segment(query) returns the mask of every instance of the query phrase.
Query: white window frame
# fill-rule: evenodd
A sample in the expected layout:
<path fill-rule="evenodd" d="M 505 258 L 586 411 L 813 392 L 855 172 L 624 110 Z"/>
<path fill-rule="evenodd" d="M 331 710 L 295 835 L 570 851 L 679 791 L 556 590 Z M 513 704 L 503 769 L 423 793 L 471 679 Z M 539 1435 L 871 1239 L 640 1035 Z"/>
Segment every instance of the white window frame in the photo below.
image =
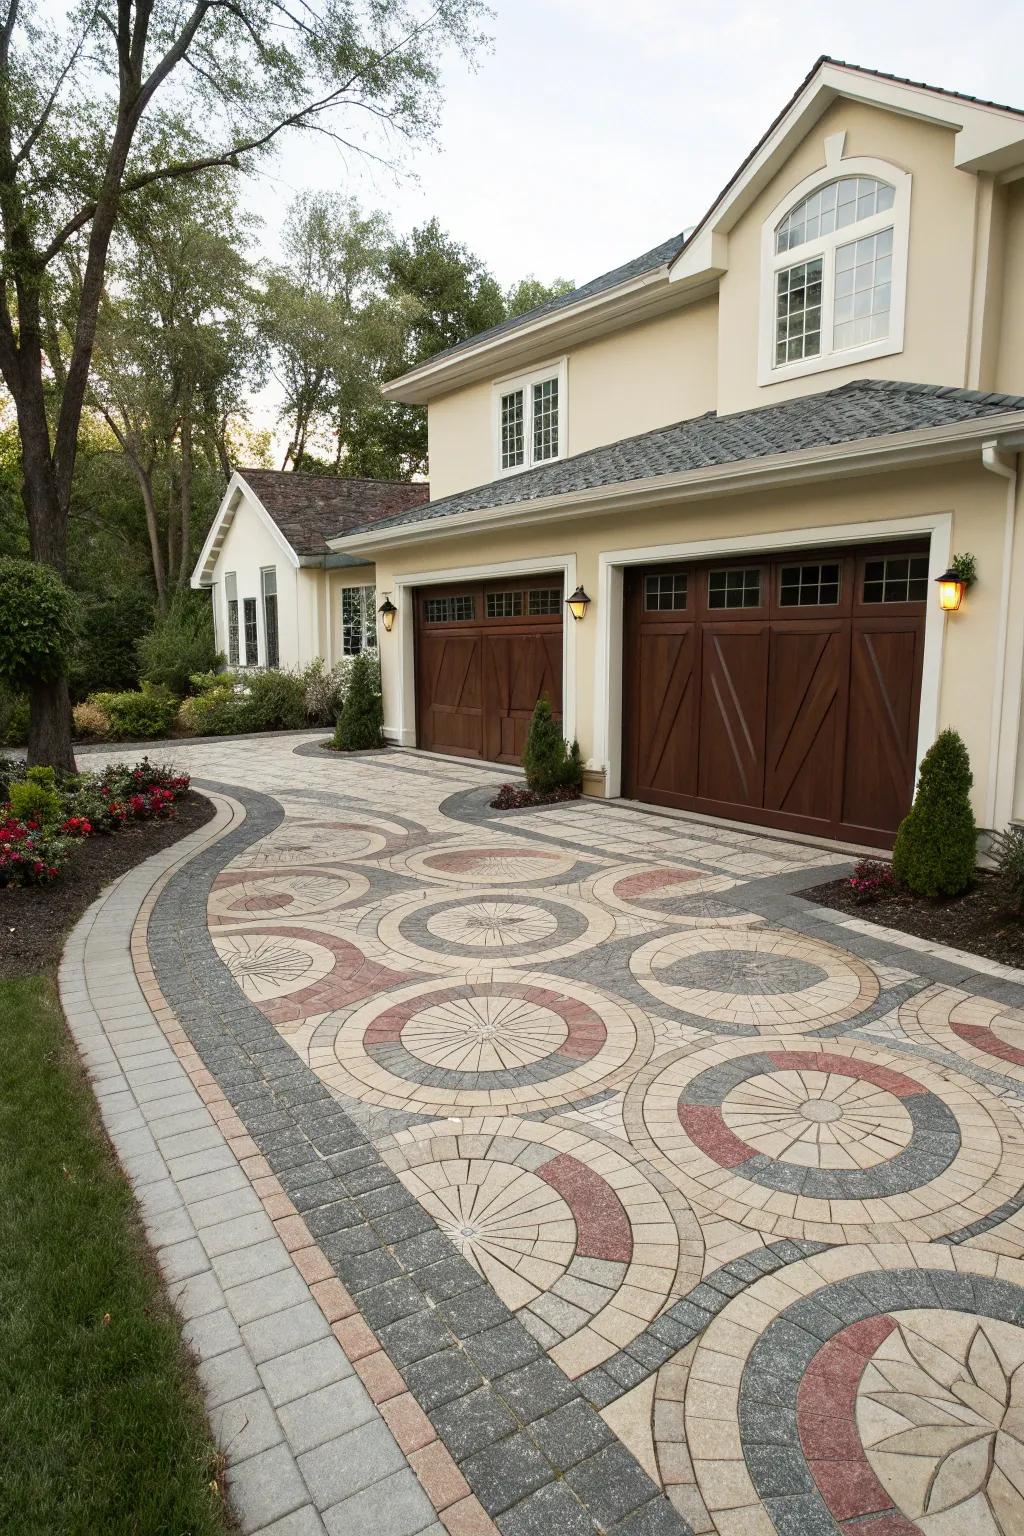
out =
<path fill-rule="evenodd" d="M 355 655 L 367 653 L 377 657 L 379 650 L 379 637 L 377 633 L 376 586 L 365 583 L 347 583 L 341 587 L 338 605 L 340 632 L 339 638 L 340 646 L 339 654 L 344 659 L 354 659 Z M 344 609 L 345 595 L 348 591 L 359 593 L 361 632 L 361 642 L 359 652 L 349 652 L 345 650 L 345 628 Z M 376 638 L 373 644 L 367 644 L 367 635 L 371 631 Z"/>
<path fill-rule="evenodd" d="M 277 571 L 276 565 L 260 567 L 260 597 L 258 607 L 258 627 L 259 649 L 265 669 L 280 669 L 280 606 L 278 596 Z M 267 623 L 267 600 L 270 595 L 274 596 L 277 627 L 277 659 L 271 663 L 270 657 L 269 638 Z M 266 587 L 266 577 L 273 575 L 274 589 L 273 594 L 268 594 Z"/>
<path fill-rule="evenodd" d="M 529 469 L 560 461 L 566 457 L 568 449 L 567 414 L 567 359 L 563 356 L 527 373 L 495 381 L 492 387 L 492 449 L 496 477 L 501 478 L 522 473 Z M 554 378 L 558 382 L 558 448 L 555 456 L 534 462 L 533 454 L 533 386 Z M 502 397 L 520 388 L 523 392 L 524 430 L 524 459 L 523 464 L 502 468 L 501 404 Z"/>
<path fill-rule="evenodd" d="M 811 174 L 788 192 L 767 217 L 762 227 L 758 384 L 764 386 L 896 354 L 903 351 L 912 175 L 887 162 L 869 156 L 837 159 Z M 839 351 L 832 346 L 834 303 L 835 254 L 838 248 L 891 227 L 893 231 L 890 327 L 888 336 Z M 774 251 L 777 226 L 799 202 L 833 181 L 854 176 L 869 176 L 894 186 L 893 207 L 782 252 Z M 775 364 L 777 274 L 781 271 L 820 256 L 822 260 L 821 354 L 781 364 Z"/>

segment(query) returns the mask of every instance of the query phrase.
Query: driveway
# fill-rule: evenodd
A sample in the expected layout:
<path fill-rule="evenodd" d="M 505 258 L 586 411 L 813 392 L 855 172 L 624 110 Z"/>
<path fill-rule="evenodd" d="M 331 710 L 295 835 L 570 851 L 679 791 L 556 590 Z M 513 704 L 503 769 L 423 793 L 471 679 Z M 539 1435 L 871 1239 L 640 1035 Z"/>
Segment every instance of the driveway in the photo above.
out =
<path fill-rule="evenodd" d="M 223 1356 L 256 1369 L 243 1394 L 268 1425 L 255 1450 L 223 1430 L 245 1528 L 281 1532 L 619 1533 L 986 1535 L 1024 1531 L 1024 987 L 1011 974 L 844 920 L 793 895 L 846 867 L 842 858 L 805 845 L 593 801 L 499 815 L 488 808 L 494 773 L 398 750 L 343 760 L 293 737 L 174 747 L 172 757 L 218 797 L 222 815 L 109 912 L 107 957 L 134 931 L 133 967 L 146 1004 L 203 1104 L 205 1148 L 229 1146 L 241 1205 L 192 1213 L 219 1185 L 183 1188 L 183 1227 L 162 1250 L 170 1273 L 190 1241 L 234 1332 L 202 1365 L 219 1405 L 233 1402 Z M 271 1239 L 276 1273 L 302 1278 L 256 1321 L 244 1309 Z M 170 1154 L 144 1113 L 168 1188 L 214 1174 L 175 1141 Z M 360 1393 L 354 1421 L 337 1398 L 345 1381 Z M 88 983 L 90 956 L 84 935 L 74 953 Z"/>

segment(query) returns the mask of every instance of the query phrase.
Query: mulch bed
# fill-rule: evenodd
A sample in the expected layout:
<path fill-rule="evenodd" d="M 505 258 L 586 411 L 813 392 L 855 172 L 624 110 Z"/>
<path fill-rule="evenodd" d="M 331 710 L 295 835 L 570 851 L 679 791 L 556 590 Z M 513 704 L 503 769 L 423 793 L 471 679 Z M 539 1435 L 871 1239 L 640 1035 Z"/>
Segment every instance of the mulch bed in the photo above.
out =
<path fill-rule="evenodd" d="M 0 887 L 0 977 L 13 978 L 38 974 L 57 961 L 66 937 L 77 920 L 106 885 L 131 868 L 202 826 L 214 815 L 214 805 L 203 796 L 191 790 L 175 806 L 175 814 L 171 818 L 126 824 L 114 834 L 96 834 L 82 841 L 73 850 L 59 879 L 45 886 Z"/>
<path fill-rule="evenodd" d="M 1024 918 L 1009 910 L 998 878 L 991 874 L 979 872 L 974 886 L 961 897 L 935 902 L 898 890 L 869 903 L 857 902 L 846 880 L 833 881 L 798 893 L 805 899 L 885 926 L 1015 967 L 1024 968 Z"/>
<path fill-rule="evenodd" d="M 489 803 L 491 808 L 506 810 L 526 808 L 575 800 L 580 798 L 581 791 L 575 788 L 560 788 L 545 793 L 541 793 L 519 785 L 509 783 L 501 786 L 499 792 Z"/>

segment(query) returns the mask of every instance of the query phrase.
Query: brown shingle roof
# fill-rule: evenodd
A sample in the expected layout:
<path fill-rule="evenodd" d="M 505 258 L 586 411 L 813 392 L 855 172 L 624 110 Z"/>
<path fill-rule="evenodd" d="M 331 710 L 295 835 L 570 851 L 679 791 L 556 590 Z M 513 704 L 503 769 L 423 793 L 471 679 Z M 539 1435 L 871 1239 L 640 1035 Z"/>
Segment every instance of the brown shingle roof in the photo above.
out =
<path fill-rule="evenodd" d="M 405 482 L 323 476 L 287 471 L 242 468 L 238 470 L 298 556 L 316 556 L 330 553 L 326 538 L 337 534 L 357 532 L 380 519 L 406 511 L 429 500 L 429 485 L 424 482 Z"/>

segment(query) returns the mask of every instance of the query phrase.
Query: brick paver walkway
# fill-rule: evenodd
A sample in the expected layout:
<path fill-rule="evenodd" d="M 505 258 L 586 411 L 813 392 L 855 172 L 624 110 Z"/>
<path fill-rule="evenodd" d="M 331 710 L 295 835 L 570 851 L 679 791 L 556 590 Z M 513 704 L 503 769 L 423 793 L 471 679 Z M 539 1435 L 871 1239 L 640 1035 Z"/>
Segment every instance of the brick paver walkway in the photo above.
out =
<path fill-rule="evenodd" d="M 771 1536 L 1011 1536 L 1024 1530 L 1024 993 L 1021 974 L 843 920 L 793 895 L 845 865 L 820 849 L 591 801 L 504 816 L 488 809 L 494 774 L 401 751 L 344 760 L 283 738 L 175 748 L 173 756 L 218 797 L 218 821 L 118 883 L 75 933 L 61 973 L 66 1006 L 196 1350 L 243 1528 L 280 1533 L 458 1533 Z"/>

